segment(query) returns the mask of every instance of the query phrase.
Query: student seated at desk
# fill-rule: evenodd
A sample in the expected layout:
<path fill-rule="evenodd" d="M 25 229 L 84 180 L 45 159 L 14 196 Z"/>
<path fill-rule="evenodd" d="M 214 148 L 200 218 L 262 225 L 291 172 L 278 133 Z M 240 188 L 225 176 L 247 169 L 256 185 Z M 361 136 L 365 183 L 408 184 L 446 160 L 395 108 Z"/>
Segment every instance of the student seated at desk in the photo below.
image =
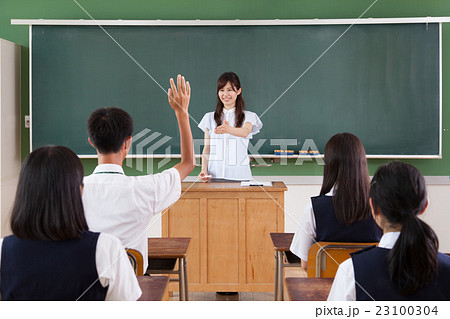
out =
<path fill-rule="evenodd" d="M 124 248 L 119 239 L 108 234 L 89 232 L 85 217 L 81 197 L 83 186 L 83 167 L 77 155 L 67 148 L 60 146 L 40 147 L 28 155 L 22 166 L 14 205 L 12 210 L 11 223 L 13 235 L 0 239 L 0 274 L 1 300 L 63 300 L 67 301 L 84 300 L 136 300 L 142 295 L 137 280 Z"/>
<path fill-rule="evenodd" d="M 371 217 L 369 205 L 369 176 L 365 151 L 361 142 L 355 135 L 348 133 L 335 134 L 327 143 L 324 152 L 324 172 L 322 188 L 319 196 L 311 198 L 311 202 L 307 204 L 302 215 L 291 245 L 290 251 L 301 259 L 302 266 L 306 271 L 308 252 L 310 247 L 316 242 L 324 241 L 333 242 L 378 242 L 382 233 Z"/>
<path fill-rule="evenodd" d="M 133 129 L 133 120 L 127 112 L 115 107 L 98 109 L 91 114 L 87 124 L 89 141 L 96 150 L 98 155 L 98 164 L 92 175 L 85 177 L 84 184 L 83 202 L 85 209 L 87 222 L 90 229 L 109 233 L 118 237 L 126 248 L 136 249 L 143 255 L 144 267 L 144 273 L 148 265 L 147 230 L 151 217 L 164 210 L 177 201 L 181 193 L 181 181 L 194 169 L 194 160 L 193 141 L 189 121 L 188 109 L 190 97 L 190 87 L 185 78 L 178 75 L 177 80 L 177 87 L 172 79 L 170 79 L 171 88 L 168 93 L 169 102 L 175 113 L 179 125 L 181 150 L 181 162 L 173 167 L 158 174 L 141 176 L 126 176 L 122 168 L 122 164 L 130 148 Z M 156 108 L 155 117 L 158 112 Z"/>
<path fill-rule="evenodd" d="M 383 230 L 384 234 L 379 243 L 378 247 L 371 247 L 352 254 L 351 258 L 343 262 L 339 268 L 329 295 L 328 300 L 446 300 L 450 300 L 450 257 L 438 252 L 438 238 L 432 229 L 424 222 L 417 217 L 426 210 L 428 204 L 425 180 L 419 171 L 411 165 L 400 162 L 393 162 L 379 168 L 372 179 L 370 191 L 370 203 L 372 215 L 376 222 Z"/>

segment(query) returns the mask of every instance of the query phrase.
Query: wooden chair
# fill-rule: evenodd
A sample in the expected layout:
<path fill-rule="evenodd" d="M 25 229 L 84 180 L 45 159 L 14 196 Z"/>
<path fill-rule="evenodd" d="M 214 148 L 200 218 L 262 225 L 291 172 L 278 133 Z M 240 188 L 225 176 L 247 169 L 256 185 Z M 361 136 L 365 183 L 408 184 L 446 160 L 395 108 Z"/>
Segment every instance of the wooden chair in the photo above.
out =
<path fill-rule="evenodd" d="M 361 249 L 376 245 L 378 245 L 378 242 L 370 243 L 358 243 L 336 242 L 318 242 L 310 247 L 308 254 L 308 262 L 307 273 L 308 277 L 325 278 L 334 278 L 340 263 L 341 263 L 350 257 L 350 253 L 357 251 Z"/>
<path fill-rule="evenodd" d="M 144 275 L 143 266 L 143 258 L 142 254 L 138 251 L 134 249 L 126 248 L 126 251 L 131 264 L 137 276 L 142 276 Z"/>

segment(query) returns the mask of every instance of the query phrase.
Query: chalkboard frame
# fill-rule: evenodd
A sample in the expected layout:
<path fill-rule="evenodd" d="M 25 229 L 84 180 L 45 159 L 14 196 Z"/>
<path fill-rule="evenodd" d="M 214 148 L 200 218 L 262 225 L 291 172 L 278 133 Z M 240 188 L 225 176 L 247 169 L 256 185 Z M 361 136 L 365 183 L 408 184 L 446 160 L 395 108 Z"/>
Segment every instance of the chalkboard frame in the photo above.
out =
<path fill-rule="evenodd" d="M 340 24 L 378 24 L 411 23 L 439 23 L 439 137 L 439 153 L 435 155 L 368 155 L 367 158 L 381 158 L 390 159 L 394 158 L 429 159 L 438 159 L 442 158 L 442 23 L 450 22 L 450 17 L 437 17 L 433 18 L 427 17 L 422 18 L 366 19 L 329 19 L 289 20 L 41 20 L 31 20 L 13 19 L 11 24 L 28 24 L 30 28 L 30 102 L 30 152 L 32 147 L 32 53 L 32 25 L 96 25 L 100 27 L 104 25 L 119 25 L 123 26 L 134 25 L 165 25 L 189 26 L 236 25 L 317 25 Z M 162 158 L 167 157 L 174 158 L 178 158 L 180 154 L 172 154 L 168 156 L 164 154 L 140 154 L 142 155 L 130 154 L 129 158 Z M 270 154 L 256 155 L 250 154 L 253 158 L 276 158 L 280 156 Z M 85 155 L 81 154 L 79 158 L 96 158 L 96 155 Z M 306 157 L 310 156 L 295 155 L 288 158 Z M 322 155 L 317 156 L 322 158 Z"/>

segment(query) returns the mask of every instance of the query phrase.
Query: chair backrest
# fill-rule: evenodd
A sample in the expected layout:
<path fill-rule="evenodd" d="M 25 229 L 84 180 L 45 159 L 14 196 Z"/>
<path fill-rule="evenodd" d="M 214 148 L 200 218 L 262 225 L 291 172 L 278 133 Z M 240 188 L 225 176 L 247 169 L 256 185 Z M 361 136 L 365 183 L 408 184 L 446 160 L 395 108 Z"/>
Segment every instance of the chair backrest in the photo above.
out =
<path fill-rule="evenodd" d="M 308 260 L 307 273 L 308 277 L 334 278 L 340 263 L 341 263 L 350 257 L 350 253 L 354 252 L 367 247 L 378 245 L 378 242 L 370 243 L 358 243 L 336 242 L 318 242 L 310 247 L 308 254 Z"/>
<path fill-rule="evenodd" d="M 144 275 L 143 264 L 143 258 L 142 254 L 138 251 L 134 249 L 126 248 L 126 251 L 131 264 L 137 276 L 142 276 Z"/>

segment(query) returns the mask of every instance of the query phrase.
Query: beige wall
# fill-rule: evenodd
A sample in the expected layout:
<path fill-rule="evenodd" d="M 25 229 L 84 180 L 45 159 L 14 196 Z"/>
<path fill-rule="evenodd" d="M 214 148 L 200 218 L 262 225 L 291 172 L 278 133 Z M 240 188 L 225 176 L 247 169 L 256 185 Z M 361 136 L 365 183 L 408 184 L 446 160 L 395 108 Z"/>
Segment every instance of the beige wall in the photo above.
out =
<path fill-rule="evenodd" d="M 0 135 L 1 140 L 0 155 L 0 172 L 1 176 L 0 190 L 1 194 L 0 198 L 1 202 L 1 237 L 11 234 L 9 220 L 11 207 L 14 199 L 21 164 L 20 157 L 20 131 L 19 127 L 20 123 L 20 46 L 8 41 L 0 39 Z"/>
<path fill-rule="evenodd" d="M 422 218 L 432 227 L 437 234 L 440 242 L 440 251 L 450 253 L 450 233 L 449 229 L 450 217 L 450 183 L 448 177 L 426 177 L 428 190 L 429 206 Z M 254 178 L 259 181 L 266 180 L 282 180 L 288 185 L 288 190 L 285 194 L 285 232 L 295 232 L 297 227 L 297 223 L 304 208 L 311 196 L 318 196 L 321 186 L 321 177 L 316 176 L 312 177 L 308 176 L 304 177 L 260 176 Z M 157 214 L 150 222 L 148 234 L 149 237 L 161 237 L 161 229 L 160 214 Z M 190 177 L 184 181 L 194 181 L 196 178 Z"/>

